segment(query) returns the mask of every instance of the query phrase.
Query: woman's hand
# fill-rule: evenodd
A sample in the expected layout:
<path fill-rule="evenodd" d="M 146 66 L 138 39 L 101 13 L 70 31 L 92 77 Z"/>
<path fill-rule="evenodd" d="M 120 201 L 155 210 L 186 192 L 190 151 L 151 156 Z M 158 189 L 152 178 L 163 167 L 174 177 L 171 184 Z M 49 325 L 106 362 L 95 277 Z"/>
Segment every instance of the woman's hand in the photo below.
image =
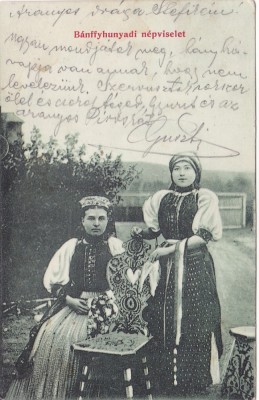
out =
<path fill-rule="evenodd" d="M 66 304 L 74 311 L 79 314 L 87 314 L 89 310 L 88 303 L 87 305 L 87 300 L 78 298 L 74 298 L 68 295 L 66 297 Z"/>
<path fill-rule="evenodd" d="M 149 257 L 150 262 L 154 262 L 160 259 L 160 257 L 167 256 L 170 254 L 174 253 L 175 249 L 176 246 L 174 244 L 173 246 L 165 247 L 164 248 L 160 247 L 159 247 L 153 251 Z"/>
<path fill-rule="evenodd" d="M 143 229 L 137 226 L 133 226 L 131 230 L 131 237 L 134 238 L 142 238 L 143 236 Z"/>

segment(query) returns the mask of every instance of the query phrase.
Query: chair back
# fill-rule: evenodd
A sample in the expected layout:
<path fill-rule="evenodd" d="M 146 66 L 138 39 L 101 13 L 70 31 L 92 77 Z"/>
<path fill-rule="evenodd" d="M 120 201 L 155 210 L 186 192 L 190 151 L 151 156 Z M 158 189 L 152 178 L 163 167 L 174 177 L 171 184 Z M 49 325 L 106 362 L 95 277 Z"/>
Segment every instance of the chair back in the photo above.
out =
<path fill-rule="evenodd" d="M 145 335 L 148 335 L 147 323 L 143 318 L 142 314 L 144 309 L 147 305 L 147 301 L 150 296 L 149 278 L 146 279 L 140 292 L 139 287 L 139 280 L 141 273 L 142 267 L 148 258 L 148 251 L 151 246 L 142 240 L 133 238 L 123 244 L 125 252 L 112 258 L 108 264 L 107 272 L 107 276 L 110 286 L 114 293 L 119 310 L 116 320 L 112 329 L 114 331 L 128 333 L 141 333 Z"/>

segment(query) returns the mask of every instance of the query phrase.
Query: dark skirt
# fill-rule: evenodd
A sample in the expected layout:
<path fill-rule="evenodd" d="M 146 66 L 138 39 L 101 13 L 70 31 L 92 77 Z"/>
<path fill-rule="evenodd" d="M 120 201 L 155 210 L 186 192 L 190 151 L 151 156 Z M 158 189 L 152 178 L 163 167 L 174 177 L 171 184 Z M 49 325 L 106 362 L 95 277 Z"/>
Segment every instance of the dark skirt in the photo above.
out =
<path fill-rule="evenodd" d="M 160 384 L 160 391 L 164 394 L 170 394 L 174 392 L 191 393 L 200 393 L 212 383 L 210 371 L 211 351 L 211 340 L 213 332 L 216 341 L 219 358 L 222 353 L 222 346 L 220 322 L 220 306 L 216 288 L 216 282 L 213 261 L 205 245 L 197 249 L 186 252 L 184 259 L 183 281 L 182 288 L 182 314 L 180 343 L 176 345 L 175 319 L 177 304 L 177 272 L 175 266 L 175 256 L 167 257 L 160 260 L 161 266 L 161 278 L 154 297 L 150 300 L 146 317 L 149 323 L 149 328 L 156 345 L 155 360 L 151 363 L 154 367 L 153 372 Z M 168 263 L 172 264 L 168 275 Z"/>

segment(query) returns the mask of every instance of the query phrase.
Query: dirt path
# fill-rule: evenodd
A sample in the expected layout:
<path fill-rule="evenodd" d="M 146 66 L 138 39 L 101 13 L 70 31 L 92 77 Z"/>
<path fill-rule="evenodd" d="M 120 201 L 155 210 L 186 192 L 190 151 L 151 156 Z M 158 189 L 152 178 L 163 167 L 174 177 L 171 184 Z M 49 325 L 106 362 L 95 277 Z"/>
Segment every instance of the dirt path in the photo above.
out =
<path fill-rule="evenodd" d="M 231 327 L 255 324 L 255 304 L 256 294 L 255 263 L 255 238 L 253 232 L 247 230 L 229 231 L 224 234 L 224 239 L 216 243 L 210 244 L 210 250 L 214 260 L 215 264 L 218 291 L 220 299 L 222 312 L 222 317 L 223 339 L 229 342 L 229 337 L 228 332 Z"/>

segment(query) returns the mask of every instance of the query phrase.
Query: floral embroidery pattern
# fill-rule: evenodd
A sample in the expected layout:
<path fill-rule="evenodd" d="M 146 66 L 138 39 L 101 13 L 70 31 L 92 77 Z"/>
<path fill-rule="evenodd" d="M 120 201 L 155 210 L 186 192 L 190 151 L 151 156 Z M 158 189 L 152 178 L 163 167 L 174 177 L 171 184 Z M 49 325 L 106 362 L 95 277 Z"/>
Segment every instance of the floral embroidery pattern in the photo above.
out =
<path fill-rule="evenodd" d="M 226 395 L 230 398 L 238 398 L 246 400 L 252 400 L 254 397 L 254 378 L 253 367 L 251 361 L 253 350 L 246 338 L 236 337 L 234 351 L 229 364 L 223 383 L 222 388 L 222 395 Z"/>

